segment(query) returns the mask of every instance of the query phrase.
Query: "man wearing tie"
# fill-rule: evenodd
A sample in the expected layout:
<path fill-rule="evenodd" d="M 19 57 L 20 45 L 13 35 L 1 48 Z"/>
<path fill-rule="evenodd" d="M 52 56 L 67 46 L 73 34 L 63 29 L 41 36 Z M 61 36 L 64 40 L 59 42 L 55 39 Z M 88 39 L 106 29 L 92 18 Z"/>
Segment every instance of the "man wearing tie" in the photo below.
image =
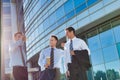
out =
<path fill-rule="evenodd" d="M 47 68 L 48 73 L 50 76 L 49 77 L 51 78 L 47 79 L 44 79 L 48 77 L 46 73 L 46 76 L 41 79 L 42 80 L 42 79 L 45 80 L 60 80 L 60 66 L 59 66 L 61 58 L 64 54 L 64 51 L 60 49 L 56 48 L 56 45 L 58 41 L 58 38 L 54 35 L 53 34 L 50 38 L 50 43 L 49 47 L 41 51 L 40 56 L 38 62 L 38 63 L 41 67 L 41 71 L 45 71 Z M 49 59 L 51 60 L 48 60 Z"/>
<path fill-rule="evenodd" d="M 26 62 L 27 60 L 27 56 L 26 56 L 24 47 L 24 43 L 26 40 L 25 36 L 21 33 L 23 32 L 18 32 L 14 34 L 14 36 L 15 42 L 11 43 L 9 47 L 10 53 L 10 67 L 13 68 L 13 76 L 15 80 L 28 80 L 28 75 Z"/>
<path fill-rule="evenodd" d="M 90 64 L 88 60 L 89 60 L 89 59 L 88 55 L 85 55 L 87 54 L 85 53 L 90 54 L 89 48 L 88 47 L 84 41 L 82 39 L 76 38 L 75 33 L 75 29 L 73 27 L 70 27 L 66 28 L 66 37 L 68 37 L 68 39 L 69 39 L 65 45 L 65 60 L 67 72 L 66 73 L 70 80 L 87 80 L 86 72 L 87 68 L 91 67 L 88 65 Z M 81 56 L 82 54 L 82 58 Z M 87 58 L 85 57 L 87 56 Z"/>

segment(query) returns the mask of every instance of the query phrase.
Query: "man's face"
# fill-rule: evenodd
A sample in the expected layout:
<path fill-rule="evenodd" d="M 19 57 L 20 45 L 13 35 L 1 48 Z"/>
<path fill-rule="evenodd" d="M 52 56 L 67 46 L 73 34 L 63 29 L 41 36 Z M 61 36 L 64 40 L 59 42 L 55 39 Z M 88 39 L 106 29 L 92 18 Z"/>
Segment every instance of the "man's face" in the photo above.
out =
<path fill-rule="evenodd" d="M 54 37 L 51 37 L 50 40 L 50 46 L 52 47 L 56 47 L 57 41 Z"/>
<path fill-rule="evenodd" d="M 66 37 L 70 38 L 72 34 L 72 30 L 71 32 L 67 30 L 66 31 Z"/>
<path fill-rule="evenodd" d="M 65 43 L 63 41 L 61 44 L 62 49 L 63 48 L 64 48 Z"/>
<path fill-rule="evenodd" d="M 21 39 L 22 37 L 22 35 L 21 34 L 17 34 L 15 37 L 15 39 L 16 41 Z"/>

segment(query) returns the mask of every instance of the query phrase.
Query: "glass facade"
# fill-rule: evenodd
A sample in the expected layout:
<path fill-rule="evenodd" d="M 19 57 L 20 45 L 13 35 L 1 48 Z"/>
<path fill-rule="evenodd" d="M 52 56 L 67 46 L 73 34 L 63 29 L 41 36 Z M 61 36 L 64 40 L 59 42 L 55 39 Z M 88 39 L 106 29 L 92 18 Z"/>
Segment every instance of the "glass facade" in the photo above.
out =
<path fill-rule="evenodd" d="M 85 35 L 87 35 L 87 42 L 90 48 L 91 52 L 91 61 L 93 68 L 92 66 L 93 72 L 93 74 L 94 80 L 119 80 L 120 78 L 120 40 L 118 40 L 118 39 L 120 35 L 118 32 L 120 32 L 120 31 L 118 31 L 120 28 L 120 19 L 116 20 L 116 18 L 114 21 L 110 21 L 106 23 L 101 25 L 94 30 L 89 32 Z"/>
<path fill-rule="evenodd" d="M 54 11 L 51 12 L 51 10 L 45 10 L 47 11 L 43 16 L 42 13 L 41 12 L 46 5 L 50 5 L 51 2 L 55 3 L 55 1 L 51 0 L 43 0 L 45 1 L 40 0 L 32 1 L 24 0 L 24 9 L 25 15 L 24 13 L 25 21 L 25 27 L 27 39 L 28 39 L 27 44 L 27 51 L 29 55 L 33 53 L 34 52 L 36 53 L 45 47 L 48 46 L 48 41 L 47 41 L 50 35 L 47 34 L 56 34 L 59 38 L 59 39 L 63 37 L 64 37 L 64 32 L 58 32 L 58 27 L 70 19 L 77 15 L 84 10 L 88 8 L 94 4 L 100 1 L 101 0 L 87 0 L 89 1 L 83 0 L 79 1 L 75 0 L 68 0 L 66 1 L 56 9 L 55 10 L 53 6 Z M 45 4 L 43 3 L 47 3 L 43 6 L 39 5 L 41 4 Z M 66 28 L 66 26 L 62 27 L 60 28 Z M 41 48 L 37 47 L 39 46 L 43 46 Z M 38 43 L 39 43 L 39 45 L 35 45 Z M 47 44 L 46 46 L 43 44 Z M 60 2 L 60 0 L 57 1 Z M 37 10 L 37 14 L 36 12 Z M 40 16 L 41 14 L 42 16 Z M 47 40 L 44 40 L 45 39 Z M 36 49 L 33 49 L 34 48 Z M 37 49 L 38 48 L 40 49 Z"/>
<path fill-rule="evenodd" d="M 106 0 L 57 0 L 24 0 L 23 5 L 24 3 L 24 12 L 25 30 L 27 38 L 26 46 L 27 52 L 27 56 L 28 60 L 32 58 L 34 60 L 33 56 L 38 54 L 41 50 L 49 46 L 49 38 L 51 34 L 54 34 L 58 36 L 59 40 L 63 38 L 65 36 L 65 32 L 64 29 L 69 26 L 70 26 L 74 27 L 77 31 L 79 29 L 78 34 L 81 30 L 80 29 L 84 27 L 86 25 L 93 22 L 93 21 L 103 17 L 109 12 L 111 13 L 111 12 L 107 10 L 113 10 L 106 7 L 111 4 L 120 2 L 119 0 L 110 0 L 112 1 Z M 98 26 L 94 25 L 90 28 L 84 31 L 84 35 L 79 35 L 79 37 L 83 37 L 86 41 L 90 49 L 91 53 L 90 58 L 91 58 L 92 68 L 87 72 L 88 76 L 88 80 L 119 80 L 120 78 L 120 17 L 116 17 L 118 18 L 111 19 L 108 21 L 100 23 Z M 61 80 L 66 80 L 64 75 L 65 71 L 64 72 L 64 67 L 62 64 L 62 69 Z M 34 79 L 35 80 L 40 76 L 36 72 Z M 32 61 L 32 63 L 37 66 L 37 62 Z M 114 5 L 111 6 L 115 9 L 116 5 L 112 6 Z M 89 27 L 89 26 L 90 25 L 86 26 Z"/>

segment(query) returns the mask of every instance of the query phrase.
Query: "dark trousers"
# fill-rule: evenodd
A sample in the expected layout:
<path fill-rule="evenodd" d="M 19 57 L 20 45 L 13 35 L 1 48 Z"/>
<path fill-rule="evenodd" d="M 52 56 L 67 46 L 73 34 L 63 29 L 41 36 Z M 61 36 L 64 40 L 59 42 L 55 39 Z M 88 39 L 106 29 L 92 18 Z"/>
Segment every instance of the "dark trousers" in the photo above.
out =
<path fill-rule="evenodd" d="M 68 67 L 69 66 L 70 75 L 69 80 L 87 80 L 87 76 L 85 67 L 81 65 L 81 66 L 78 65 L 73 63 L 69 63 Z"/>
<path fill-rule="evenodd" d="M 55 73 L 56 71 L 55 78 L 54 80 L 60 80 L 60 69 L 56 68 L 55 71 L 56 69 Z"/>
<path fill-rule="evenodd" d="M 13 69 L 13 75 L 15 80 L 28 80 L 28 76 L 27 67 L 18 66 L 14 66 Z"/>

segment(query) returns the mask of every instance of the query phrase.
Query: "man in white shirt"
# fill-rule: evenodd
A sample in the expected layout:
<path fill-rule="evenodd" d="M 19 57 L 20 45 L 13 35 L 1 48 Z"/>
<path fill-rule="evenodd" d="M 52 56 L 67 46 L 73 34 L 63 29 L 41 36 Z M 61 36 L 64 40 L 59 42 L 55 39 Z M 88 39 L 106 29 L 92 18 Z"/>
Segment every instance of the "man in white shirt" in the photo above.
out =
<path fill-rule="evenodd" d="M 69 75 L 70 80 L 87 80 L 86 71 L 85 67 L 84 66 L 79 64 L 79 59 L 80 61 L 78 54 L 80 55 L 82 54 L 76 53 L 74 52 L 76 51 L 81 52 L 79 51 L 85 50 L 89 53 L 87 54 L 90 54 L 90 51 L 87 45 L 82 39 L 76 38 L 75 33 L 75 29 L 73 27 L 69 27 L 67 28 L 66 29 L 66 37 L 68 37 L 68 39 L 69 39 L 65 45 L 65 49 L 64 47 L 65 51 L 65 60 L 67 72 L 66 73 L 68 77 Z"/>
<path fill-rule="evenodd" d="M 14 36 L 15 42 L 11 43 L 9 47 L 10 53 L 10 67 L 13 68 L 13 75 L 15 80 L 28 80 L 28 76 L 26 64 L 27 57 L 26 56 L 24 48 L 25 36 L 23 36 L 21 32 L 17 32 L 17 34 L 16 32 Z"/>
<path fill-rule="evenodd" d="M 41 51 L 40 56 L 38 62 L 38 63 L 41 67 L 41 71 L 43 71 L 47 70 L 47 73 L 51 76 L 47 76 L 47 74 L 44 74 L 41 79 L 42 80 L 60 80 L 60 61 L 62 57 L 63 55 L 64 57 L 64 51 L 60 49 L 56 48 L 57 42 L 58 42 L 58 38 L 54 35 L 53 34 L 50 38 L 50 43 L 49 47 Z M 48 60 L 49 57 L 50 60 Z"/>

